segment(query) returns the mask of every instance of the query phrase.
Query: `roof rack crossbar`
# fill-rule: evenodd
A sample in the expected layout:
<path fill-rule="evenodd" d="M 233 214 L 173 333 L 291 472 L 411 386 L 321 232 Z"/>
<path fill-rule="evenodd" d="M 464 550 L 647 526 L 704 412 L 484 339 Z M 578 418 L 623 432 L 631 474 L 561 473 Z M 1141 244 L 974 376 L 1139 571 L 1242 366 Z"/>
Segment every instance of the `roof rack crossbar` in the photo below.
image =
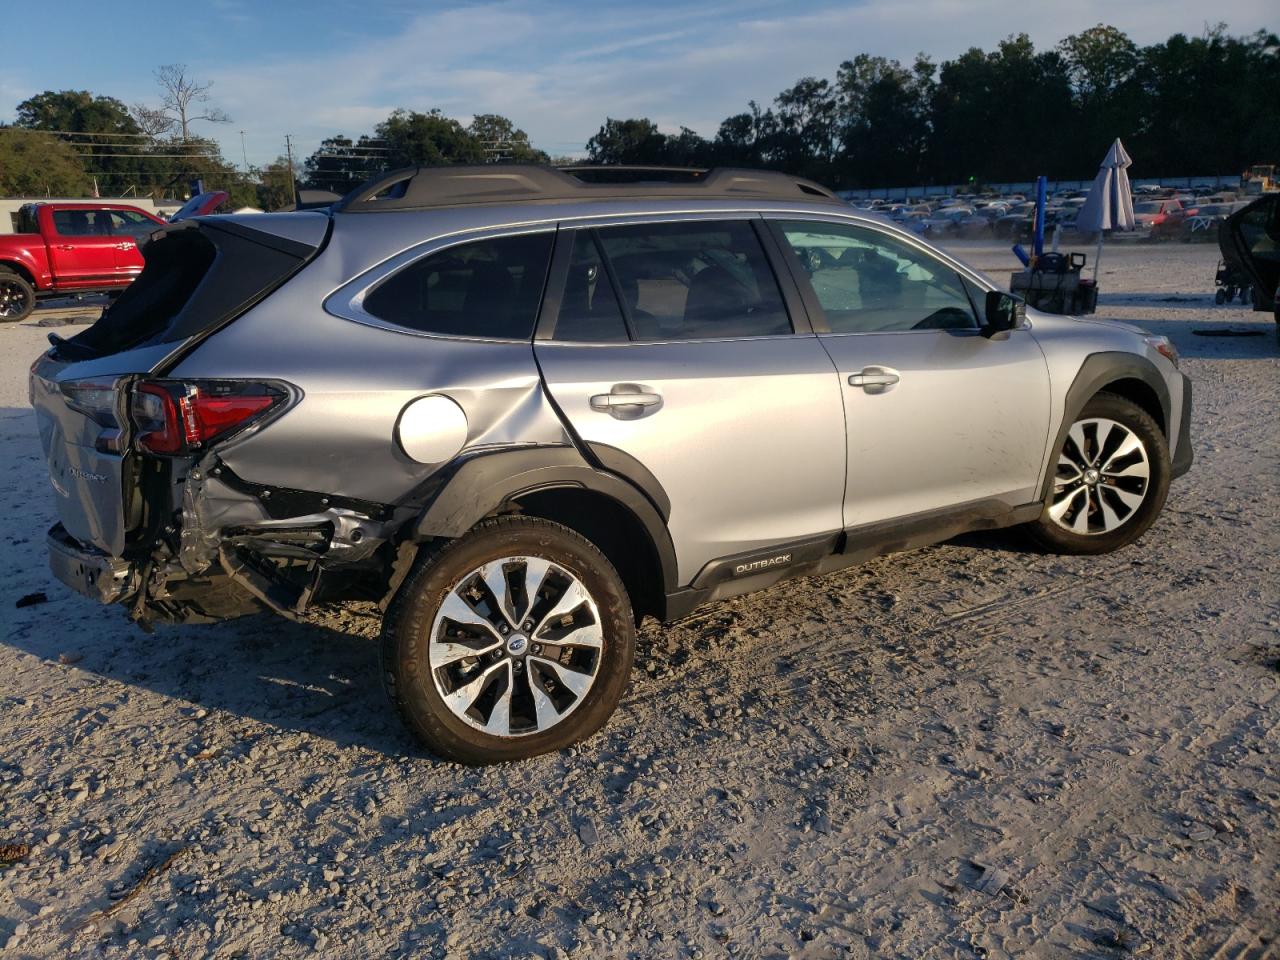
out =
<path fill-rule="evenodd" d="M 355 189 L 334 206 L 335 211 L 350 213 L 421 209 L 491 203 L 620 199 L 708 199 L 805 200 L 844 203 L 828 189 L 807 180 L 772 171 L 725 168 L 698 168 L 586 165 L 557 168 L 516 163 L 403 168 L 375 177 Z"/>

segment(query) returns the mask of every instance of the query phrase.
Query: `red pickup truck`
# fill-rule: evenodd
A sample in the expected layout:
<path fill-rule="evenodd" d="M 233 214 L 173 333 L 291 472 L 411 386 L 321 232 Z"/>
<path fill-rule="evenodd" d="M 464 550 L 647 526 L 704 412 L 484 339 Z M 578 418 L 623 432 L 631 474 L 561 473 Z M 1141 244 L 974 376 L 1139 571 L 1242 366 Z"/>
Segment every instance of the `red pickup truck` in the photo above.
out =
<path fill-rule="evenodd" d="M 0 236 L 0 322 L 22 320 L 32 312 L 38 298 L 76 293 L 107 292 L 127 286 L 142 270 L 144 260 L 137 247 L 150 233 L 166 225 L 164 220 L 129 205 L 94 203 L 38 203 L 24 206 L 19 213 L 19 233 Z"/>

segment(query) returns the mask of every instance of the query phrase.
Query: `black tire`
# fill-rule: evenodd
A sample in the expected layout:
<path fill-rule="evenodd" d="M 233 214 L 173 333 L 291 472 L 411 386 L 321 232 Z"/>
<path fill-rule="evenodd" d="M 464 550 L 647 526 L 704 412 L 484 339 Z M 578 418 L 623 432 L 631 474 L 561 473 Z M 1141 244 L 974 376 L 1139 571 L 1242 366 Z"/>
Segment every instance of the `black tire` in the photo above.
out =
<path fill-rule="evenodd" d="M 34 287 L 20 274 L 6 267 L 0 267 L 0 322 L 19 322 L 29 317 L 35 308 L 36 300 Z"/>
<path fill-rule="evenodd" d="M 1100 392 L 1087 403 L 1073 422 L 1097 418 L 1106 418 L 1120 424 L 1137 436 L 1145 449 L 1149 470 L 1149 475 L 1141 503 L 1129 513 L 1115 529 L 1094 533 L 1077 533 L 1060 526 L 1050 514 L 1054 499 L 1052 489 L 1040 518 L 1028 526 L 1028 531 L 1039 544 L 1051 552 L 1086 555 L 1108 553 L 1134 542 L 1149 528 L 1161 511 L 1167 497 L 1171 474 L 1169 446 L 1163 431 L 1148 413 L 1132 401 L 1114 394 Z M 1054 451 L 1050 469 L 1055 469 L 1061 451 Z"/>
<path fill-rule="evenodd" d="M 564 748 L 597 732 L 613 713 L 629 680 L 635 652 L 635 627 L 628 593 L 611 563 L 593 544 L 565 526 L 537 518 L 505 517 L 484 521 L 467 534 L 419 560 L 392 602 L 384 621 L 381 644 L 381 671 L 386 692 L 409 730 L 434 754 L 466 765 L 482 765 L 522 759 Z M 550 561 L 578 579 L 596 605 L 602 639 L 593 682 L 573 709 L 548 729 L 515 736 L 497 736 L 484 732 L 458 716 L 442 697 L 429 658 L 432 631 L 439 608 L 469 575 L 491 561 L 521 555 Z M 529 666 L 527 683 L 532 682 L 533 666 Z"/>
<path fill-rule="evenodd" d="M 1215 294 L 1215 303 L 1218 305 L 1222 305 L 1227 301 L 1228 297 L 1227 291 L 1223 288 L 1219 288 Z"/>

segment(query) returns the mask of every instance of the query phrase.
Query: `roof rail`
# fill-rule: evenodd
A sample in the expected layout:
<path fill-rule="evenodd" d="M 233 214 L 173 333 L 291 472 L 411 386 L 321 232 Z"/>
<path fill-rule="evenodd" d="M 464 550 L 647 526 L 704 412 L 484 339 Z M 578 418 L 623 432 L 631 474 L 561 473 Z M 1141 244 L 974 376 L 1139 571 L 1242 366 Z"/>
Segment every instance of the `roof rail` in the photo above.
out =
<path fill-rule="evenodd" d="M 513 164 L 406 167 L 368 180 L 333 206 L 334 212 L 355 213 L 419 209 L 493 203 L 616 199 L 711 199 L 802 200 L 844 203 L 828 189 L 810 181 L 777 172 L 727 168 L 699 168 L 596 166 L 554 167 Z"/>

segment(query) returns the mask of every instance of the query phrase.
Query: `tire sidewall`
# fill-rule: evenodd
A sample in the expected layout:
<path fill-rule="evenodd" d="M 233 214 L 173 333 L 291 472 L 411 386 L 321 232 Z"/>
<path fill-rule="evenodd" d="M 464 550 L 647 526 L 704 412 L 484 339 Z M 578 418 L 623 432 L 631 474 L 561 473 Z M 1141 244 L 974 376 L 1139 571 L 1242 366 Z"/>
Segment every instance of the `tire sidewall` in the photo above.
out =
<path fill-rule="evenodd" d="M 404 585 L 388 614 L 383 646 L 383 675 L 388 691 L 410 729 L 417 733 L 430 749 L 450 759 L 469 764 L 495 763 L 559 750 L 596 732 L 612 715 L 628 681 L 634 657 L 635 633 L 630 604 L 620 579 L 607 559 L 590 543 L 568 529 L 546 521 L 503 518 L 451 543 L 419 565 Z M 595 601 L 602 625 L 603 641 L 596 678 L 584 701 L 567 718 L 545 732 L 506 739 L 487 734 L 460 720 L 441 698 L 433 679 L 428 655 L 432 629 L 439 606 L 461 579 L 491 560 L 520 555 L 541 557 L 562 567 L 579 579 Z"/>
<path fill-rule="evenodd" d="M 1077 534 L 1058 525 L 1048 514 L 1052 503 L 1052 483 L 1042 516 L 1032 528 L 1038 540 L 1054 550 L 1080 554 L 1106 553 L 1131 543 L 1143 535 L 1158 516 L 1166 502 L 1171 476 L 1170 453 L 1164 433 L 1150 415 L 1135 403 L 1115 394 L 1099 393 L 1092 398 L 1073 419 L 1072 423 L 1095 418 L 1103 418 L 1116 421 L 1135 433 L 1144 444 L 1151 473 L 1145 498 L 1140 507 L 1115 530 L 1107 533 L 1088 535 Z M 1053 451 L 1049 469 L 1054 469 L 1061 447 Z"/>

